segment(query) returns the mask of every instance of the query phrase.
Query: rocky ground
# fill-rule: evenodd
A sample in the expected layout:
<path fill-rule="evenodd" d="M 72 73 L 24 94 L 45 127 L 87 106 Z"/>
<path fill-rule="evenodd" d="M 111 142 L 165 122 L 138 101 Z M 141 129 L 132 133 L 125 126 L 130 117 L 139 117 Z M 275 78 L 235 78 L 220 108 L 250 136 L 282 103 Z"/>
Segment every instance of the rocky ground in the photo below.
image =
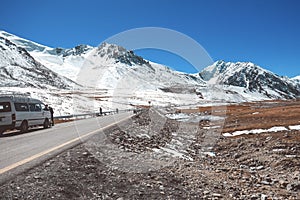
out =
<path fill-rule="evenodd" d="M 72 148 L 21 174 L 0 186 L 0 199 L 144 199 L 289 199 L 300 199 L 300 131 L 296 130 L 230 137 L 223 137 L 221 132 L 226 132 L 246 129 L 280 125 L 293 125 L 300 124 L 299 109 L 299 102 L 288 102 L 284 104 L 258 104 L 227 107 L 227 117 L 222 121 L 215 121 L 204 118 L 198 122 L 183 121 L 164 118 L 161 113 L 154 111 L 150 109 L 135 116 L 130 122 L 112 127 L 101 134 L 96 135 L 88 141 Z M 208 111 L 198 110 L 198 112 L 208 113 Z M 259 114 L 259 120 L 255 116 Z"/>

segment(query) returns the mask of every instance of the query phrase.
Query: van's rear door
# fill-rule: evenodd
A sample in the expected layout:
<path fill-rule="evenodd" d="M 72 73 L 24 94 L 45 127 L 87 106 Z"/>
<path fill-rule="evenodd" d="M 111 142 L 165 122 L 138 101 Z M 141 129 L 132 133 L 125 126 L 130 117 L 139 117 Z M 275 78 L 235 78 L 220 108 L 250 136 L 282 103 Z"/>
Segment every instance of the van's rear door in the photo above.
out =
<path fill-rule="evenodd" d="M 0 102 L 0 126 L 11 125 L 12 123 L 12 114 L 11 103 L 7 101 L 8 102 Z"/>

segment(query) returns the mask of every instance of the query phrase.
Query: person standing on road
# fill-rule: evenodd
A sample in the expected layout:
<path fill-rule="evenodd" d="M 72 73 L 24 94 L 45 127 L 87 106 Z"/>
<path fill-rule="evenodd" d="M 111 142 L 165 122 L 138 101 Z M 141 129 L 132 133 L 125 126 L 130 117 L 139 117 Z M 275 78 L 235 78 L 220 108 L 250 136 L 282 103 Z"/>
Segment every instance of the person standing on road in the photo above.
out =
<path fill-rule="evenodd" d="M 99 111 L 99 115 L 102 116 L 103 112 L 102 113 L 102 108 L 100 106 Z"/>
<path fill-rule="evenodd" d="M 53 116 L 54 112 L 52 107 L 49 107 L 50 115 L 51 113 L 51 118 L 52 126 L 54 126 L 54 117 Z"/>

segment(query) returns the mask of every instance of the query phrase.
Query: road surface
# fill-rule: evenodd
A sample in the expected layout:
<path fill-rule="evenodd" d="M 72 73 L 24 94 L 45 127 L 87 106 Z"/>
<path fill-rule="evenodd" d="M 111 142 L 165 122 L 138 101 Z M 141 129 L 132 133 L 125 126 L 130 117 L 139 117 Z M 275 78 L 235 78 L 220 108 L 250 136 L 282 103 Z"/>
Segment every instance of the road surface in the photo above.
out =
<path fill-rule="evenodd" d="M 0 138 L 0 183 L 6 180 L 11 176 L 17 174 L 62 151 L 85 140 L 91 135 L 99 133 L 104 129 L 127 119 L 133 115 L 130 113 L 122 113 L 114 115 L 106 116 L 81 120 L 66 123 L 58 124 L 51 128 L 33 131 L 22 134 L 7 134 Z"/>

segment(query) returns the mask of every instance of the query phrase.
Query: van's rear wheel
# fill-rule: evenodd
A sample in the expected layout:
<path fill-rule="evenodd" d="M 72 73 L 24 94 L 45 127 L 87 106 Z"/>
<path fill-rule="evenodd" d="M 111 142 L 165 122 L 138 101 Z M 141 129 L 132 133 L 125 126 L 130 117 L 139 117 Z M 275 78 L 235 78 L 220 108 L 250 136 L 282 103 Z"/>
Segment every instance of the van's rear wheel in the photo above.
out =
<path fill-rule="evenodd" d="M 28 124 L 28 122 L 27 121 L 23 121 L 20 127 L 20 131 L 21 133 L 25 133 L 28 132 L 28 127 L 29 129 Z"/>
<path fill-rule="evenodd" d="M 49 128 L 51 126 L 50 123 L 49 119 L 45 119 L 43 127 L 45 128 L 43 129 Z"/>

